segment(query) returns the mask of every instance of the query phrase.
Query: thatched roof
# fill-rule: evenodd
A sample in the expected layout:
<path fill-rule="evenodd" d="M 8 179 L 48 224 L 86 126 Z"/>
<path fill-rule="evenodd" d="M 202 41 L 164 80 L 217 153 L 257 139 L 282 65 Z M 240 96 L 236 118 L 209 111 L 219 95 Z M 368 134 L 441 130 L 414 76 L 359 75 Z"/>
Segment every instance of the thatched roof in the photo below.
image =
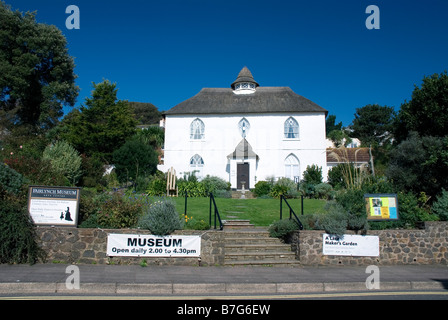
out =
<path fill-rule="evenodd" d="M 242 114 L 251 113 L 304 113 L 323 112 L 327 115 L 328 111 L 311 101 L 295 93 L 288 87 L 258 87 L 254 93 L 250 94 L 240 95 L 234 94 L 233 89 L 221 88 L 204 88 L 198 94 L 191 98 L 182 102 L 164 113 L 167 115 L 188 114 L 196 115 L 203 114 L 233 114 L 238 113 Z"/>

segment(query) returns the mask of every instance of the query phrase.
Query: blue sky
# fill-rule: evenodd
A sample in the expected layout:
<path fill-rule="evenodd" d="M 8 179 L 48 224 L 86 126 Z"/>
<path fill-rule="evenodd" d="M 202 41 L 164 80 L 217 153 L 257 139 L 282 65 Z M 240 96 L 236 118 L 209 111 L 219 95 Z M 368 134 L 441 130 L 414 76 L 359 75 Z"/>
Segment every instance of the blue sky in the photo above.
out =
<path fill-rule="evenodd" d="M 247 65 L 260 86 L 289 86 L 297 93 L 321 105 L 345 124 L 349 125 L 357 108 L 376 103 L 399 108 L 404 101 L 410 99 L 414 85 L 420 85 L 424 76 L 448 70 L 448 0 L 362 0 L 264 1 L 172 0 L 168 1 L 136 0 L 4 0 L 13 8 L 22 11 L 37 11 L 37 22 L 57 25 L 67 38 L 69 53 L 75 58 L 77 83 L 81 89 L 76 106 L 81 105 L 92 92 L 92 82 L 98 83 L 107 79 L 117 84 L 119 98 L 139 102 L 151 102 L 161 110 L 166 110 L 195 95 L 204 87 L 229 87 L 243 67 Z M 368 16 L 365 12 L 368 5 L 376 5 L 380 10 L 380 30 L 368 30 L 364 24 Z M 80 10 L 80 29 L 67 30 L 65 23 L 69 15 L 65 13 L 68 5 L 77 5 Z"/>

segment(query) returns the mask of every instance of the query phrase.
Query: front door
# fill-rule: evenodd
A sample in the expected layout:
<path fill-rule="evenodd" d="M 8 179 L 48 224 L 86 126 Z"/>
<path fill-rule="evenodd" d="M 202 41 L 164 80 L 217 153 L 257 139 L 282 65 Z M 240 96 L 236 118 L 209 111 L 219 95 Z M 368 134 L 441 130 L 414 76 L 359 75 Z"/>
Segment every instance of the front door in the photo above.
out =
<path fill-rule="evenodd" d="M 249 173 L 249 163 L 238 163 L 237 166 L 237 189 L 242 189 L 242 182 L 244 182 L 245 188 L 246 190 L 250 189 L 250 185 L 249 182 L 250 178 Z"/>

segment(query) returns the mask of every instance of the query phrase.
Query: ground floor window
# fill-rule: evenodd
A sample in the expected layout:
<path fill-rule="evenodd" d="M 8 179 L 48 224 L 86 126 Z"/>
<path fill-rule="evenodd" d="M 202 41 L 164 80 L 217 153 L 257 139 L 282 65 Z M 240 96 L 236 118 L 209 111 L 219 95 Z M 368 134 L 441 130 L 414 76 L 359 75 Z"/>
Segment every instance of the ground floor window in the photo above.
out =
<path fill-rule="evenodd" d="M 285 159 L 284 167 L 285 165 L 285 177 L 290 179 L 298 183 L 300 179 L 299 162 L 298 158 L 295 155 L 291 154 Z"/>

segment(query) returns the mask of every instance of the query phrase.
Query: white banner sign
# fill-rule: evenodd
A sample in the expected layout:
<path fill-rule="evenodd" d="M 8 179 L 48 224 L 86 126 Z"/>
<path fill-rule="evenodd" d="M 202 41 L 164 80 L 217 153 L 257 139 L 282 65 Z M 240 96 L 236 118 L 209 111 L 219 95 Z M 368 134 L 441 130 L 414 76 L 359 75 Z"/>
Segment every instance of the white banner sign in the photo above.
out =
<path fill-rule="evenodd" d="M 107 255 L 110 256 L 147 257 L 199 257 L 201 253 L 201 236 L 184 236 L 180 235 L 164 236 L 125 234 L 109 234 L 107 242 Z"/>
<path fill-rule="evenodd" d="M 379 256 L 379 236 L 346 235 L 340 236 L 329 234 L 323 234 L 323 254 L 326 255 L 353 256 Z"/>

